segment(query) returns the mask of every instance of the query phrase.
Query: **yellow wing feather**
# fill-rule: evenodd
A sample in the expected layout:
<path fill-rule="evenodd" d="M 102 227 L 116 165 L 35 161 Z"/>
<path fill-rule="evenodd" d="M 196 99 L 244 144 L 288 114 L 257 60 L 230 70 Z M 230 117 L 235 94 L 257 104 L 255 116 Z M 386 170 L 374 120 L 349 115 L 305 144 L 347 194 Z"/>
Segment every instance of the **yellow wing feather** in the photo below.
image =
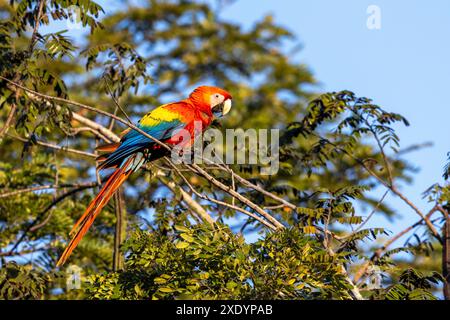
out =
<path fill-rule="evenodd" d="M 161 121 L 166 121 L 168 122 L 180 119 L 180 115 L 176 113 L 172 112 L 164 108 L 170 104 L 166 104 L 158 107 L 151 111 L 141 118 L 140 122 L 140 125 L 144 126 L 148 126 L 150 127 L 158 125 Z"/>

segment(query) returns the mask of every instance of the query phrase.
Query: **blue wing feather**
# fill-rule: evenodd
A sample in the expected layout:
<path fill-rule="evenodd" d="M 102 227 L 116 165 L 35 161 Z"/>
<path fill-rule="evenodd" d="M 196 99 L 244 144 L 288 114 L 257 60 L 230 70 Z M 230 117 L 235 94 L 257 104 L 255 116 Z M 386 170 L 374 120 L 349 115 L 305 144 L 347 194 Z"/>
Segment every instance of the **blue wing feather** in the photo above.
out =
<path fill-rule="evenodd" d="M 110 154 L 102 165 L 104 168 L 112 166 L 115 164 L 121 164 L 128 159 L 129 156 L 156 143 L 151 139 L 134 130 L 130 130 L 122 139 L 122 142 L 118 148 Z M 179 120 L 173 120 L 171 121 L 162 121 L 153 126 L 146 126 L 139 124 L 138 127 L 156 139 L 161 140 L 169 139 L 176 130 L 183 128 L 185 124 Z"/>

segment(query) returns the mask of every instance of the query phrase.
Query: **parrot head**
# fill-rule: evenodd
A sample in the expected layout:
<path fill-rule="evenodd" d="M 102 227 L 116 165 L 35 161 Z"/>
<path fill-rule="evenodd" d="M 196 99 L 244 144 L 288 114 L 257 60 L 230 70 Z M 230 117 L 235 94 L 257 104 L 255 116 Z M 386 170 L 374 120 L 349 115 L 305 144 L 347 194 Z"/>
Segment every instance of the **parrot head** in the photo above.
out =
<path fill-rule="evenodd" d="M 232 104 L 232 98 L 230 94 L 226 91 L 220 88 L 211 86 L 200 86 L 193 91 L 189 97 L 199 109 L 206 112 L 211 113 L 216 117 L 221 117 L 225 115 L 230 111 Z"/>

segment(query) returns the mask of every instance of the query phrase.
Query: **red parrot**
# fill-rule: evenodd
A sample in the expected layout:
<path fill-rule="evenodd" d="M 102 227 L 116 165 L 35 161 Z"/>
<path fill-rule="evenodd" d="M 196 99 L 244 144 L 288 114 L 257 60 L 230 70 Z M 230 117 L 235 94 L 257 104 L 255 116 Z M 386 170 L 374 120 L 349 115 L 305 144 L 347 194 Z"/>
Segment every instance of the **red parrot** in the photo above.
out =
<path fill-rule="evenodd" d="M 159 106 L 142 117 L 138 124 L 139 128 L 155 138 L 170 146 L 174 146 L 180 143 L 191 144 L 194 138 L 194 123 L 201 123 L 202 132 L 210 125 L 214 117 L 221 117 L 230 111 L 232 97 L 228 92 L 220 88 L 208 86 L 200 86 L 193 91 L 187 99 L 180 101 Z M 102 162 L 98 169 L 115 168 L 115 170 L 102 187 L 99 193 L 91 202 L 83 214 L 76 223 L 71 232 L 73 237 L 57 263 L 57 267 L 63 265 L 91 226 L 94 220 L 116 191 L 131 174 L 139 169 L 144 163 L 158 159 L 167 154 L 167 150 L 151 139 L 130 128 L 124 131 L 120 142 L 109 144 L 99 148 L 99 150 L 107 153 L 97 159 Z M 191 135 L 191 141 L 180 141 L 179 131 L 184 128 Z"/>

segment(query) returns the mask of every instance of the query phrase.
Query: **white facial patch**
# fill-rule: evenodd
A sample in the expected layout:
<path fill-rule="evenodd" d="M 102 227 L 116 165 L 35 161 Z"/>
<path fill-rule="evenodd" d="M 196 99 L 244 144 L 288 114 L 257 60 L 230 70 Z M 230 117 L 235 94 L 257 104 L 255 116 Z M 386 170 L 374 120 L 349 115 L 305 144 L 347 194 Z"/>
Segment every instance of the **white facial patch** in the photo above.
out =
<path fill-rule="evenodd" d="M 223 102 L 224 100 L 224 96 L 220 94 L 212 94 L 210 100 L 211 107 L 213 107 Z"/>
<path fill-rule="evenodd" d="M 225 100 L 222 114 L 225 115 L 229 112 L 232 106 L 232 102 L 231 99 L 226 99 L 228 100 Z"/>

